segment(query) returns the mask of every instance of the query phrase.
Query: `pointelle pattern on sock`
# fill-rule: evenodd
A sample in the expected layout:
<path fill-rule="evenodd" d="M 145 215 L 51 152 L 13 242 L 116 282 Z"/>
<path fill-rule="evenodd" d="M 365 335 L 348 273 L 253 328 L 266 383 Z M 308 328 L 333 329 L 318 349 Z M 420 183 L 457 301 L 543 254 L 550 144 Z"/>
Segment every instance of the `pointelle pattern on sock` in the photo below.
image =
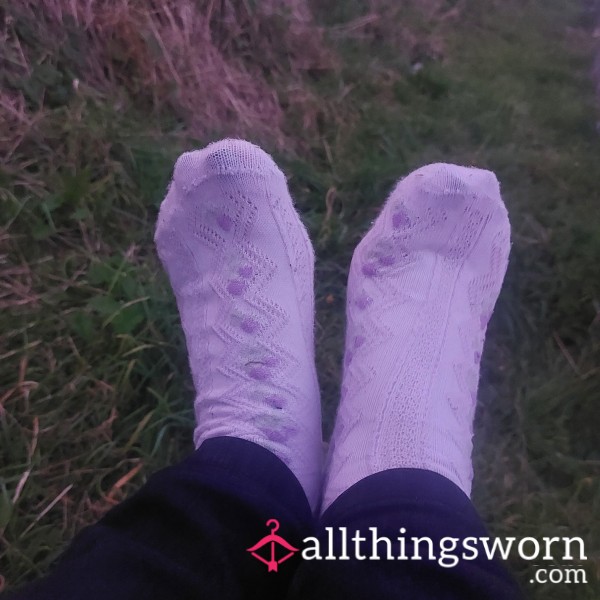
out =
<path fill-rule="evenodd" d="M 495 175 L 487 171 L 437 163 L 415 171 L 396 185 L 377 220 L 355 251 L 350 270 L 347 300 L 347 324 L 342 395 L 330 448 L 323 508 L 359 479 L 390 468 L 408 467 L 432 470 L 448 477 L 469 495 L 472 477 L 471 448 L 480 360 L 486 329 L 506 271 L 510 246 L 510 227 Z"/>
<path fill-rule="evenodd" d="M 321 440 L 319 391 L 314 362 L 314 316 L 313 280 L 314 254 L 307 233 L 293 206 L 284 176 L 270 156 L 256 146 L 241 140 L 224 140 L 199 151 L 182 154 L 175 166 L 173 180 L 161 207 L 155 238 L 160 258 L 167 271 L 176 297 L 186 341 L 196 393 L 195 410 L 197 422 L 194 437 L 197 448 L 207 437 L 232 436 L 255 442 L 273 452 L 290 467 L 299 479 L 314 507 L 319 493 Z"/>

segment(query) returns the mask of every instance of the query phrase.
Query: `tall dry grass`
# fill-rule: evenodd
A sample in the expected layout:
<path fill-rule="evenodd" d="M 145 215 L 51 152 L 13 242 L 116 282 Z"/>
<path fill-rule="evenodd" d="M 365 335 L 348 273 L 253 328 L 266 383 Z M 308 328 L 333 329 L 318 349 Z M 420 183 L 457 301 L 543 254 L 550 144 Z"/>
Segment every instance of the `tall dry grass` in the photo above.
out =
<path fill-rule="evenodd" d="M 413 61 L 444 55 L 442 38 L 436 31 L 448 21 L 457 18 L 464 9 L 464 0 L 453 2 L 446 0 L 368 0 L 361 16 L 326 28 L 317 24 L 313 15 L 324 15 L 331 9 L 316 0 L 199 0 L 22 0 L 5 5 L 0 11 L 0 155 L 5 162 L 35 124 L 42 118 L 44 109 L 65 103 L 76 93 L 85 91 L 103 95 L 116 109 L 136 108 L 145 115 L 150 111 L 179 118 L 188 135 L 200 138 L 225 129 L 229 135 L 251 135 L 281 146 L 302 146 L 302 140 L 290 139 L 287 121 L 292 116 L 309 136 L 318 134 L 321 119 L 336 118 L 335 109 L 327 109 L 307 83 L 340 66 L 335 49 L 338 40 L 352 37 L 366 48 L 383 43 L 397 48 L 399 54 L 411 56 Z"/>
<path fill-rule="evenodd" d="M 24 0 L 6 7 L 0 36 L 1 76 L 0 98 L 1 150 L 5 158 L 11 153 L 41 107 L 62 102 L 83 87 L 104 95 L 117 106 L 131 104 L 143 111 L 164 112 L 179 117 L 191 135 L 200 137 L 225 124 L 232 135 L 267 133 L 280 144 L 284 141 L 283 123 L 285 111 L 301 110 L 307 129 L 315 125 L 309 109 L 316 102 L 303 83 L 303 77 L 333 68 L 336 60 L 325 43 L 322 29 L 315 24 L 305 0 L 271 0 L 264 2 L 222 0 L 107 0 Z"/>

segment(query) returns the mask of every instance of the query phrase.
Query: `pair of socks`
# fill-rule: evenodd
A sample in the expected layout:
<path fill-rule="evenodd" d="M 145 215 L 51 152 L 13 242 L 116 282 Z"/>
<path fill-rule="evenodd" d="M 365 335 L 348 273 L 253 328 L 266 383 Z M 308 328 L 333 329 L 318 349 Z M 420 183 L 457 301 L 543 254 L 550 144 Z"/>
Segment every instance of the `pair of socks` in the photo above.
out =
<path fill-rule="evenodd" d="M 489 171 L 438 163 L 418 169 L 397 183 L 375 223 L 354 251 L 347 288 L 347 325 L 341 399 L 324 471 L 322 465 L 320 397 L 314 359 L 314 253 L 307 232 L 295 210 L 282 172 L 267 153 L 247 141 L 227 139 L 181 156 L 175 166 L 172 181 L 160 210 L 154 241 L 176 297 L 185 336 L 196 393 L 194 442 L 197 448 L 205 439 L 228 435 L 256 443 L 277 455 L 298 478 L 314 511 L 325 510 L 341 493 L 366 476 L 389 469 L 406 467 L 432 470 L 452 480 L 469 496 L 472 478 L 471 451 L 479 367 L 486 329 L 505 274 L 510 246 L 510 226 L 496 177 Z"/>

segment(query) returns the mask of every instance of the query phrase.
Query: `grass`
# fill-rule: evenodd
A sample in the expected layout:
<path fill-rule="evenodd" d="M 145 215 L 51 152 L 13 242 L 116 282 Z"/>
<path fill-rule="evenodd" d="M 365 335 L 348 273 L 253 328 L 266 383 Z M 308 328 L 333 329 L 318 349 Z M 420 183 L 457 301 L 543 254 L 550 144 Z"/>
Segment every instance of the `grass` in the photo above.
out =
<path fill-rule="evenodd" d="M 442 160 L 494 169 L 500 179 L 513 226 L 513 247 L 508 276 L 490 327 L 483 363 L 476 423 L 474 501 L 494 534 L 504 536 L 581 536 L 586 541 L 588 585 L 531 585 L 533 566 L 511 558 L 511 565 L 529 597 L 538 599 L 597 598 L 600 591 L 600 458 L 597 429 L 600 418 L 600 239 L 597 111 L 590 71 L 594 52 L 584 5 L 556 0 L 436 0 L 399 2 L 346 0 L 326 9 L 294 1 L 287 10 L 230 2 L 184 18 L 187 2 L 126 3 L 116 0 L 104 12 L 100 3 L 80 1 L 73 15 L 62 0 L 0 4 L 4 17 L 0 78 L 0 332 L 0 589 L 18 585 L 44 572 L 74 533 L 141 486 L 152 472 L 176 461 L 191 449 L 193 391 L 175 305 L 152 245 L 153 225 L 174 159 L 181 151 L 230 134 L 251 137 L 273 153 L 289 176 L 291 189 L 317 248 L 317 342 L 326 435 L 330 433 L 340 382 L 345 281 L 352 252 L 396 178 L 425 163 Z"/>

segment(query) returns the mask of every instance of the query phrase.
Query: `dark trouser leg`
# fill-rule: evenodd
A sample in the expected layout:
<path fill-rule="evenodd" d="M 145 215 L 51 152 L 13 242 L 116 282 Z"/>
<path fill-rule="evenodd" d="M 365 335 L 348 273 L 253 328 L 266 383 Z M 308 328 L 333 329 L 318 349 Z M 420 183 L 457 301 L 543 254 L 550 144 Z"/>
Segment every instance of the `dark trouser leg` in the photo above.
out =
<path fill-rule="evenodd" d="M 324 513 L 317 529 L 323 558 L 327 553 L 328 527 L 333 528 L 335 544 L 334 556 L 341 556 L 341 543 L 338 527 L 346 527 L 348 534 L 348 554 L 354 557 L 354 543 L 351 539 L 357 529 L 368 540 L 360 544 L 361 554 L 369 557 L 372 553 L 370 527 L 377 527 L 377 535 L 392 539 L 392 556 L 399 557 L 400 527 L 405 529 L 405 556 L 413 556 L 414 547 L 409 538 L 425 536 L 431 538 L 436 556 L 440 553 L 440 540 L 445 537 L 459 538 L 489 536 L 468 497 L 453 483 L 434 472 L 416 469 L 392 469 L 366 477 L 344 492 Z M 376 546 L 381 560 L 323 560 L 305 561 L 297 571 L 289 598 L 296 600 L 324 599 L 333 600 L 391 599 L 514 600 L 521 596 L 518 588 L 502 564 L 480 555 L 475 561 L 462 559 L 453 567 L 447 569 L 434 560 L 387 560 L 387 547 L 383 541 Z M 419 554 L 428 557 L 428 546 L 421 544 Z M 460 557 L 462 550 L 459 544 L 453 552 Z"/>
<path fill-rule="evenodd" d="M 181 463 L 155 474 L 138 493 L 111 511 L 100 521 L 78 535 L 49 576 L 17 592 L 13 600 L 107 600 L 192 599 L 196 600 L 260 598 L 264 600 L 284 598 L 299 560 L 299 553 L 280 565 L 277 573 L 268 572 L 266 565 L 252 557 L 246 550 L 270 532 L 265 522 L 272 518 L 279 520 L 281 527 L 278 533 L 296 548 L 300 548 L 302 539 L 312 533 L 312 516 L 305 494 L 292 472 L 274 455 L 256 444 L 235 438 L 223 437 L 206 440 L 195 453 Z M 267 548 L 261 552 L 268 557 Z"/>

